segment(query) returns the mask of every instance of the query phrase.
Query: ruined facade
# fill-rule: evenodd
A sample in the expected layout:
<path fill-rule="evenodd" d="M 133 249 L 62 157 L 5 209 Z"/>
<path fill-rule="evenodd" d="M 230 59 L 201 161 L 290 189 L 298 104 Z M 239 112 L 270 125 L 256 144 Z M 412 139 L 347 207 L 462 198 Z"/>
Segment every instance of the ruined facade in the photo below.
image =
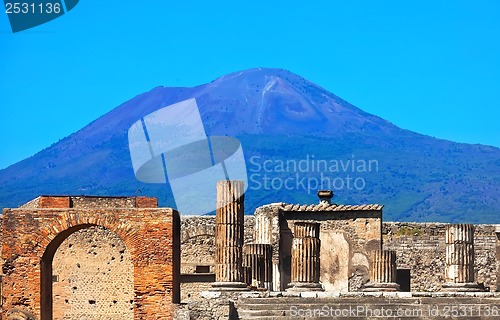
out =
<path fill-rule="evenodd" d="M 468 307 L 462 313 L 463 317 L 478 318 L 500 315 L 500 295 L 495 292 L 499 268 L 499 229 L 493 225 L 476 226 L 423 223 L 382 223 L 382 205 L 336 205 L 322 199 L 321 203 L 308 205 L 277 203 L 263 206 L 257 209 L 254 215 L 245 217 L 245 249 L 266 245 L 272 246 L 272 273 L 270 290 L 263 291 L 254 285 L 249 293 L 201 291 L 196 294 L 192 290 L 177 313 L 179 319 L 257 319 L 262 316 L 277 319 L 300 316 L 310 318 L 333 317 L 333 313 L 356 309 L 361 311 L 347 317 L 372 319 L 392 315 L 379 313 L 385 308 L 391 312 L 402 312 L 404 316 L 416 319 L 443 319 L 451 317 L 451 306 Z M 190 235 L 206 233 L 195 231 L 197 224 L 203 231 L 215 223 L 213 218 L 184 217 L 182 221 L 183 230 L 189 230 Z M 453 291 L 444 279 L 452 274 L 457 275 Z M 184 241 L 182 250 L 192 250 L 188 241 Z M 197 253 L 201 254 L 203 248 L 196 246 Z M 322 308 L 326 305 L 330 307 L 326 314 Z M 227 308 L 223 301 L 227 301 L 231 308 Z M 189 289 L 195 289 L 194 282 Z"/>
<path fill-rule="evenodd" d="M 404 291 L 421 292 L 437 292 L 443 290 L 443 285 L 446 281 L 445 277 L 446 265 L 446 223 L 387 222 L 383 222 L 382 235 L 384 249 L 396 251 L 396 261 L 399 278 L 405 278 L 408 288 Z M 482 284 L 491 291 L 498 291 L 499 286 L 500 262 L 500 225 L 482 225 L 475 225 L 474 236 L 474 267 L 475 281 Z"/>
<path fill-rule="evenodd" d="M 443 291 L 442 287 L 445 282 L 445 266 L 446 252 L 445 231 L 446 223 L 386 222 L 382 222 L 381 227 L 382 249 L 387 250 L 392 250 L 396 252 L 396 259 L 397 275 L 402 283 L 401 291 L 424 292 L 438 292 Z M 182 241 L 182 271 L 185 277 L 195 273 L 196 267 L 208 264 L 213 265 L 214 257 L 214 235 L 215 217 L 208 217 L 187 216 L 181 218 Z M 474 269 L 476 282 L 481 283 L 492 292 L 497 291 L 500 271 L 500 226 L 494 225 L 475 225 L 475 239 L 474 243 L 475 259 Z M 361 268 L 359 263 L 355 263 L 356 267 L 351 269 L 348 281 L 352 291 L 360 290 L 362 284 L 369 282 L 369 270 L 365 267 Z M 209 283 L 197 282 L 181 283 L 183 301 L 199 299 L 200 295 L 192 292 L 200 292 L 209 288 Z M 255 217 L 248 214 L 245 218 L 245 243 L 252 243 L 255 232 Z M 366 259 L 364 266 L 370 265 Z M 190 290 L 197 288 L 201 290 Z M 189 291 L 189 300 L 187 296 Z"/>
<path fill-rule="evenodd" d="M 319 239 L 321 244 L 320 255 L 320 281 L 326 291 L 333 291 L 346 292 L 361 287 L 364 278 L 366 283 L 368 277 L 369 263 L 368 254 L 374 250 L 380 250 L 382 241 L 381 236 L 382 206 L 378 205 L 350 206 L 331 204 L 323 202 L 319 204 L 306 205 L 278 203 L 264 206 L 257 209 L 255 213 L 255 220 L 254 237 L 256 243 L 265 243 L 273 245 L 273 291 L 284 291 L 291 281 L 292 255 L 292 247 L 294 236 L 294 223 L 317 223 L 319 227 Z M 356 275 L 350 282 L 351 275 Z"/>
<path fill-rule="evenodd" d="M 373 307 L 386 306 L 388 301 L 405 305 L 429 306 L 426 314 L 413 315 L 417 319 L 440 319 L 431 313 L 433 307 L 469 303 L 500 308 L 500 297 L 497 292 L 500 269 L 500 227 L 493 225 L 460 226 L 451 228 L 450 224 L 383 222 L 381 205 L 339 205 L 331 203 L 329 193 L 322 193 L 320 203 L 306 205 L 278 203 L 262 206 L 252 215 L 243 216 L 243 199 L 231 197 L 220 206 L 220 216 L 187 216 L 180 218 L 173 209 L 157 208 L 156 199 L 140 197 L 40 197 L 17 209 L 4 209 L 2 220 L 2 319 L 155 319 L 254 319 L 265 315 L 277 320 L 282 316 L 294 316 L 291 306 L 307 307 L 327 305 L 341 307 L 367 304 Z M 461 293 L 462 283 L 478 285 L 466 293 Z M 458 283 L 459 292 L 448 293 L 450 282 Z M 453 240 L 449 230 L 466 230 Z M 243 281 L 249 288 L 240 288 Z M 238 283 L 237 288 L 227 284 Z"/>
<path fill-rule="evenodd" d="M 42 196 L 17 209 L 4 209 L 2 219 L 2 317 L 13 318 L 16 313 L 37 319 L 74 319 L 84 314 L 86 319 L 173 319 L 173 303 L 179 302 L 179 264 L 173 261 L 179 261 L 179 214 L 170 208 L 157 208 L 157 199 L 142 197 L 96 197 Z M 74 252 L 81 252 L 87 249 L 95 256 L 109 254 L 98 261 L 84 257 L 68 257 Z M 92 232 L 85 234 L 80 231 L 96 227 L 105 228 L 107 232 L 97 229 L 99 241 L 92 243 Z M 64 305 L 64 310 L 54 308 Z M 112 262 L 118 259 L 120 266 Z M 103 248 L 108 245 L 117 249 Z M 107 236 L 109 241 L 102 242 Z M 99 286 L 105 291 L 97 290 Z M 75 272 L 74 267 L 81 269 Z M 84 239 L 83 243 L 77 239 Z"/>

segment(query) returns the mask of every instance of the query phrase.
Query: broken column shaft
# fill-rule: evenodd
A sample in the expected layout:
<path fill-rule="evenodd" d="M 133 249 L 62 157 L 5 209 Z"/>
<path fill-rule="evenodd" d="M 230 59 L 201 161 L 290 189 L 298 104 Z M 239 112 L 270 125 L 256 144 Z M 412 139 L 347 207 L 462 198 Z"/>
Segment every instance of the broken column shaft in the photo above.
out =
<path fill-rule="evenodd" d="M 399 291 L 399 286 L 396 282 L 396 276 L 397 272 L 396 267 L 396 251 L 383 250 L 385 251 L 376 250 L 371 254 L 370 273 L 370 282 L 365 285 L 364 291 Z"/>
<path fill-rule="evenodd" d="M 270 290 L 272 286 L 272 246 L 269 244 L 248 244 L 244 246 L 245 266 L 250 269 L 250 275 L 249 282 L 247 284 L 257 288 L 264 288 Z"/>
<path fill-rule="evenodd" d="M 232 181 L 225 180 L 217 182 L 217 198 L 216 219 L 215 242 L 215 270 L 216 282 L 211 285 L 220 290 L 239 290 L 247 288 L 243 282 L 243 271 L 242 256 L 244 221 L 244 186 L 243 181 Z"/>
<path fill-rule="evenodd" d="M 474 282 L 474 226 L 470 224 L 453 224 L 451 225 L 447 225 L 445 230 L 446 252 L 445 283 L 443 286 L 443 290 L 448 291 L 482 291 L 481 286 Z"/>
<path fill-rule="evenodd" d="M 291 282 L 288 290 L 293 291 L 315 291 L 322 290 L 322 286 L 319 282 L 320 274 L 320 250 L 319 227 L 319 223 L 296 222 L 294 226 L 294 237 L 292 243 L 292 254 L 291 277 Z"/>

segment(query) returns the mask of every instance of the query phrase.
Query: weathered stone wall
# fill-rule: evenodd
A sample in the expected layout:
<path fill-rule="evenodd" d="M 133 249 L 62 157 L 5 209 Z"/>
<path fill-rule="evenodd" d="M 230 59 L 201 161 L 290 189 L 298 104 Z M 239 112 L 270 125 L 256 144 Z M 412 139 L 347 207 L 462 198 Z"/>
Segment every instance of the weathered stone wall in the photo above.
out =
<path fill-rule="evenodd" d="M 444 223 L 416 223 L 382 222 L 382 235 L 383 249 L 396 251 L 398 269 L 410 269 L 411 291 L 439 291 L 444 280 L 445 240 L 444 235 Z M 183 273 L 193 273 L 197 264 L 204 265 L 213 264 L 214 250 L 213 239 L 214 217 L 192 217 L 182 217 L 182 257 Z M 482 282 L 493 291 L 500 287 L 497 283 L 500 279 L 496 276 L 500 270 L 500 233 L 496 233 L 497 225 L 476 225 L 475 239 L 476 269 L 476 281 Z M 353 265 L 358 267 L 352 268 L 349 281 L 350 291 L 358 290 L 359 286 L 366 281 L 366 270 L 356 270 L 368 262 L 360 254 L 353 254 Z M 245 216 L 245 244 L 253 241 L 251 236 L 254 232 L 254 216 Z M 345 227 L 336 223 L 324 224 L 323 228 L 338 230 Z M 368 244 L 364 239 L 366 248 L 370 250 L 378 245 L 375 240 Z M 208 235 L 202 240 L 195 240 L 197 235 L 204 234 Z M 363 222 L 360 218 L 357 222 L 350 221 L 362 227 Z M 357 237 L 363 238 L 364 233 L 360 232 Z M 356 249 L 362 249 L 362 245 L 356 245 Z M 191 300 L 195 294 L 191 292 Z M 197 285 L 188 284 L 193 288 Z M 187 286 L 183 292 L 188 292 Z M 356 238 L 354 242 L 360 243 Z M 210 234 L 207 230 L 212 230 Z"/>
<path fill-rule="evenodd" d="M 207 290 L 211 288 L 211 282 L 215 280 L 214 260 L 215 258 L 215 219 L 213 216 L 209 217 L 200 216 L 200 217 L 193 216 L 181 217 L 181 274 L 191 275 L 196 273 L 197 266 L 208 267 L 208 273 L 213 275 L 212 279 L 203 278 L 199 279 L 195 279 L 188 281 L 181 281 L 181 302 L 187 302 L 201 299 L 200 292 Z"/>
<path fill-rule="evenodd" d="M 90 227 L 75 232 L 63 241 L 54 255 L 53 268 L 54 281 L 53 285 L 54 309 L 53 320 L 64 319 L 114 320 L 133 319 L 134 286 L 132 258 L 130 252 L 121 238 L 103 227 Z"/>
<path fill-rule="evenodd" d="M 233 305 L 230 300 L 236 300 L 240 294 L 236 292 L 209 292 L 199 299 L 190 301 L 176 306 L 175 319 L 178 320 L 189 320 L 193 319 L 200 320 L 217 320 L 238 319 L 234 314 L 234 310 Z"/>
<path fill-rule="evenodd" d="M 397 251 L 397 269 L 410 269 L 410 283 L 411 291 L 439 291 L 445 280 L 445 227 L 445 223 L 414 223 L 384 222 L 383 227 L 383 245 L 384 249 Z M 475 225 L 474 249 L 475 253 L 475 281 L 483 284 L 494 292 L 497 288 L 497 278 L 498 258 L 496 257 L 497 245 L 496 225 Z"/>
<path fill-rule="evenodd" d="M 52 259 L 63 242 L 76 232 L 94 226 L 104 227 L 120 238 L 128 250 L 133 266 L 133 319 L 171 319 L 173 315 L 173 303 L 179 300 L 180 223 L 178 213 L 170 208 L 152 208 L 155 201 L 146 200 L 141 204 L 133 199 L 134 207 L 123 208 L 102 207 L 102 202 L 92 205 L 88 202 L 83 208 L 67 207 L 75 205 L 74 199 L 66 197 L 40 197 L 38 201 L 38 209 L 35 201 L 25 208 L 3 210 L 2 225 L 2 270 L 4 274 L 2 281 L 3 311 L 22 309 L 33 314 L 39 319 L 49 319 L 52 315 L 52 281 L 53 269 Z M 39 208 L 49 203 L 59 208 Z M 111 320 L 114 315 L 102 317 Z M 123 259 L 128 259 L 124 250 Z M 97 306 L 98 301 L 97 297 L 95 303 L 89 303 Z M 57 270 L 57 259 L 54 268 Z M 150 208 L 140 208 L 143 205 Z M 114 258 L 121 259 L 121 255 Z M 104 197 L 94 197 L 100 199 Z"/>
<path fill-rule="evenodd" d="M 91 207 L 96 208 L 131 208 L 135 207 L 135 198 L 131 197 L 111 197 L 107 198 L 99 197 L 71 197 L 71 207 L 76 208 L 87 208 Z"/>
<path fill-rule="evenodd" d="M 215 216 L 181 216 L 181 274 L 195 274 L 197 266 L 209 266 L 209 273 L 214 274 L 215 252 Z M 199 292 L 210 289 L 212 283 L 205 280 L 209 277 L 205 277 L 200 281 L 181 282 L 181 301 L 201 300 Z M 244 225 L 244 243 L 251 243 L 253 239 L 254 217 L 246 215 Z"/>
<path fill-rule="evenodd" d="M 289 229 L 300 216 L 306 214 L 309 220 L 299 220 L 303 221 L 322 221 L 320 236 L 322 240 L 323 249 L 321 258 L 323 266 L 322 271 L 323 282 L 333 283 L 332 277 L 341 269 L 344 275 L 343 290 L 347 292 L 349 284 L 351 290 L 358 290 L 360 286 L 368 281 L 368 262 L 365 252 L 380 247 L 380 219 L 378 214 L 374 214 L 369 211 L 363 212 L 362 216 L 357 212 L 353 211 L 348 213 L 332 212 L 328 213 L 306 212 L 287 213 L 286 225 Z M 215 253 L 214 233 L 215 227 L 215 216 L 188 216 L 182 217 L 181 242 L 181 273 L 195 273 L 196 265 L 209 265 L 212 273 Z M 254 233 L 255 220 L 254 216 L 245 216 L 245 243 L 254 242 L 255 231 Z M 196 299 L 200 295 L 189 291 L 197 287 L 209 288 L 201 283 L 182 283 L 181 288 L 182 301 L 188 298 L 186 294 L 190 293 L 189 299 Z M 338 242 L 342 244 L 341 248 L 337 246 Z M 329 291 L 335 289 L 328 286 Z M 291 236 L 291 232 L 288 228 L 289 236 Z M 348 253 L 347 257 L 341 256 Z M 287 260 L 281 263 L 286 264 Z"/>
<path fill-rule="evenodd" d="M 181 216 L 181 273 L 194 273 L 197 266 L 210 266 L 210 273 L 214 273 L 215 239 L 215 216 Z M 253 240 L 254 216 L 245 215 L 244 232 L 244 243 L 251 243 Z"/>
<path fill-rule="evenodd" d="M 215 281 L 215 274 L 211 281 L 205 281 L 181 282 L 181 303 L 185 303 L 202 300 L 202 297 L 200 296 L 200 292 L 207 291 L 213 288 L 212 287 L 211 283 Z"/>

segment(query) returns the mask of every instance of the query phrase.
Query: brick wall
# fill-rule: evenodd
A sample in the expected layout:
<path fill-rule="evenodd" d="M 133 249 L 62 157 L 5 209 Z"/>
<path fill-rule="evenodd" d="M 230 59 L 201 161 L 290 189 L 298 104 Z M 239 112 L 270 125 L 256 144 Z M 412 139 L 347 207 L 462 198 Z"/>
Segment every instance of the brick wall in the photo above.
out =
<path fill-rule="evenodd" d="M 3 310 L 7 311 L 13 308 L 22 309 L 32 313 L 41 320 L 49 319 L 52 305 L 49 294 L 52 287 L 52 266 L 51 259 L 65 239 L 75 232 L 93 226 L 102 226 L 121 238 L 129 251 L 134 269 L 133 276 L 133 307 L 134 319 L 172 319 L 172 303 L 179 300 L 179 264 L 180 252 L 177 248 L 180 239 L 178 213 L 169 208 L 62 208 L 20 208 L 18 209 L 4 209 L 2 223 L 2 269 L 4 276 L 2 280 L 4 301 Z"/>
<path fill-rule="evenodd" d="M 66 196 L 62 197 L 52 196 L 43 196 L 39 198 L 39 208 L 69 208 L 70 206 L 70 197 L 66 197 Z"/>
<path fill-rule="evenodd" d="M 141 208 L 153 208 L 158 207 L 158 202 L 157 198 L 143 197 L 137 197 L 136 200 L 136 207 Z"/>
<path fill-rule="evenodd" d="M 98 196 L 40 196 L 20 206 L 20 208 L 26 209 L 45 208 L 105 208 L 158 208 L 158 198 L 141 196 L 142 197 L 134 197 L 118 196 L 114 197 Z"/>

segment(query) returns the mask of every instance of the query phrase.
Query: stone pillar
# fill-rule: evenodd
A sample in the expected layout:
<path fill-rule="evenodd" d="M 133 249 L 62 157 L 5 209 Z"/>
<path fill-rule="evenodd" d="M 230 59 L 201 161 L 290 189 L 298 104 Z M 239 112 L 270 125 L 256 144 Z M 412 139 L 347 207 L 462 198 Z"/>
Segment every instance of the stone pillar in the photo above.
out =
<path fill-rule="evenodd" d="M 268 290 L 272 290 L 272 246 L 269 244 L 248 244 L 244 246 L 245 263 L 244 266 L 250 269 L 250 278 L 247 284 L 253 287 L 258 288 L 263 288 Z"/>
<path fill-rule="evenodd" d="M 280 214 L 283 208 L 282 203 L 266 205 L 256 209 L 254 215 L 255 219 L 254 236 L 255 243 L 268 244 L 272 245 L 272 255 L 273 253 L 272 262 L 272 287 L 271 291 L 281 291 L 285 289 L 284 286 L 288 283 L 284 284 L 282 282 L 282 276 L 280 268 L 281 263 L 280 256 L 280 243 L 282 235 L 280 231 Z"/>
<path fill-rule="evenodd" d="M 265 212 L 262 208 L 255 216 L 254 239 L 256 243 L 271 244 L 273 236 L 273 212 L 269 213 Z"/>
<path fill-rule="evenodd" d="M 216 219 L 215 242 L 215 272 L 216 282 L 211 285 L 215 290 L 246 290 L 246 285 L 243 281 L 243 272 L 242 255 L 244 224 L 244 186 L 243 181 L 232 181 L 225 180 L 217 182 L 217 200 Z"/>
<path fill-rule="evenodd" d="M 292 291 L 323 291 L 322 285 L 319 283 L 320 271 L 320 252 L 319 223 L 296 222 L 294 226 L 294 236 L 292 244 L 291 281 L 287 290 Z"/>
<path fill-rule="evenodd" d="M 474 252 L 474 226 L 470 224 L 452 224 L 446 226 L 445 232 L 446 250 L 445 283 L 443 286 L 443 291 L 482 291 L 481 286 L 474 282 L 474 261 L 475 257 Z"/>
<path fill-rule="evenodd" d="M 364 291 L 399 291 L 400 287 L 396 282 L 396 277 L 397 273 L 396 268 L 396 252 L 394 251 L 385 250 L 383 251 L 377 250 L 372 252 L 371 256 L 370 271 L 370 282 L 364 286 Z"/>

